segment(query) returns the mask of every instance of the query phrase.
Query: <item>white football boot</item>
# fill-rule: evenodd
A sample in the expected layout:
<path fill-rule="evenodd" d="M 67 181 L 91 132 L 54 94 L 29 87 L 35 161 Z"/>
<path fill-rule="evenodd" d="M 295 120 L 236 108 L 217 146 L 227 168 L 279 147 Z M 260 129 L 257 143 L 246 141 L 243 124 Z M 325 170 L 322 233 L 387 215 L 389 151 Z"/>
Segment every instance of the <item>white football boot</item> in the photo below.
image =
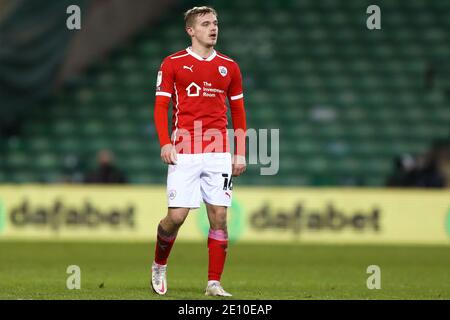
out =
<path fill-rule="evenodd" d="M 220 282 L 216 281 L 208 283 L 208 284 L 206 288 L 205 295 L 208 296 L 216 296 L 231 297 L 232 295 L 224 290 L 221 285 Z"/>
<path fill-rule="evenodd" d="M 158 294 L 162 295 L 166 294 L 167 290 L 167 284 L 166 273 L 167 265 L 159 265 L 154 262 L 153 261 L 152 268 L 152 279 L 151 283 L 153 291 Z"/>

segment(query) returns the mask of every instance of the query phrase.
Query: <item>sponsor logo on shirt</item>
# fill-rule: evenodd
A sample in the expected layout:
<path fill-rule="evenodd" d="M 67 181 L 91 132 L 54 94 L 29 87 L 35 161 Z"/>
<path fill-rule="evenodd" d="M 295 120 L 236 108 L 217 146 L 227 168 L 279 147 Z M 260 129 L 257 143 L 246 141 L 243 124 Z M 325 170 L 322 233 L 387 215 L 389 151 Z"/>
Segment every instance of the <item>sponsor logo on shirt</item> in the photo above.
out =
<path fill-rule="evenodd" d="M 202 97 L 216 97 L 216 93 L 219 94 L 224 94 L 224 90 L 215 88 L 213 88 L 211 83 L 204 81 L 203 84 L 204 85 L 202 89 L 203 91 Z"/>
<path fill-rule="evenodd" d="M 187 88 L 186 86 L 187 95 L 191 97 L 195 96 L 199 96 L 200 94 L 201 87 L 194 82 L 191 82 Z"/>
<path fill-rule="evenodd" d="M 204 81 L 203 83 L 203 87 L 199 86 L 196 82 L 192 82 L 186 87 L 187 95 L 187 96 L 191 97 L 195 97 L 200 96 L 200 91 L 202 91 L 202 96 L 205 97 L 209 97 L 213 98 L 216 97 L 216 94 L 223 94 L 226 92 L 225 91 L 221 89 L 213 88 L 211 83 Z"/>

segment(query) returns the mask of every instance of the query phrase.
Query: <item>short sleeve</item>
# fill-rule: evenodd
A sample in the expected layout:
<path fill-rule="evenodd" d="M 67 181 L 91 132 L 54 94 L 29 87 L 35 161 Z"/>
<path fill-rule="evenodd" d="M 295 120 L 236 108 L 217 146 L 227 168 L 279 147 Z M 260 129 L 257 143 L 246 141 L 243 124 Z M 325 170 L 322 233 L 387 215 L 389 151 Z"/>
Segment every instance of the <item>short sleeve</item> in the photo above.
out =
<path fill-rule="evenodd" d="M 229 100 L 235 100 L 242 99 L 243 97 L 242 77 L 241 74 L 240 69 L 237 63 L 234 63 L 233 71 L 230 85 L 228 91 L 228 96 Z"/>
<path fill-rule="evenodd" d="M 156 88 L 156 96 L 166 96 L 170 98 L 172 96 L 174 85 L 174 76 L 173 67 L 170 60 L 166 58 L 162 63 L 159 70 L 157 75 Z"/>

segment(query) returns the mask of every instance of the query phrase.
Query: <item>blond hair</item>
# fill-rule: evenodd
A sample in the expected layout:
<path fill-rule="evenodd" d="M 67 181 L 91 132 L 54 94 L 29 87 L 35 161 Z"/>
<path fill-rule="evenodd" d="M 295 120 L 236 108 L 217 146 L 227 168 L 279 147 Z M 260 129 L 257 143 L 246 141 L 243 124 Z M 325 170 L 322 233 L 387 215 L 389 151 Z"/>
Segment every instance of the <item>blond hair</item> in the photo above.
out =
<path fill-rule="evenodd" d="M 216 10 L 211 7 L 205 6 L 202 6 L 198 7 L 194 7 L 188 10 L 184 13 L 184 19 L 186 28 L 187 27 L 191 27 L 194 23 L 196 17 L 204 15 L 210 13 L 214 14 L 216 17 L 218 16 Z"/>

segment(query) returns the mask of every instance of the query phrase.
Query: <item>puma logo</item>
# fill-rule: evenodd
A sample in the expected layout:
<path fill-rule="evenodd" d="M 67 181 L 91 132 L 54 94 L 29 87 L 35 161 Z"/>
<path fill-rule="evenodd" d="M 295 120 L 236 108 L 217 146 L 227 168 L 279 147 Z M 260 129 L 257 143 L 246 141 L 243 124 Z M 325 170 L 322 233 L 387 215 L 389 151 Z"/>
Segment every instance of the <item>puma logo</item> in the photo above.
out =
<path fill-rule="evenodd" d="M 183 69 L 186 69 L 191 71 L 192 72 L 193 72 L 192 67 L 193 69 L 193 65 L 190 66 L 190 67 L 183 65 Z"/>

